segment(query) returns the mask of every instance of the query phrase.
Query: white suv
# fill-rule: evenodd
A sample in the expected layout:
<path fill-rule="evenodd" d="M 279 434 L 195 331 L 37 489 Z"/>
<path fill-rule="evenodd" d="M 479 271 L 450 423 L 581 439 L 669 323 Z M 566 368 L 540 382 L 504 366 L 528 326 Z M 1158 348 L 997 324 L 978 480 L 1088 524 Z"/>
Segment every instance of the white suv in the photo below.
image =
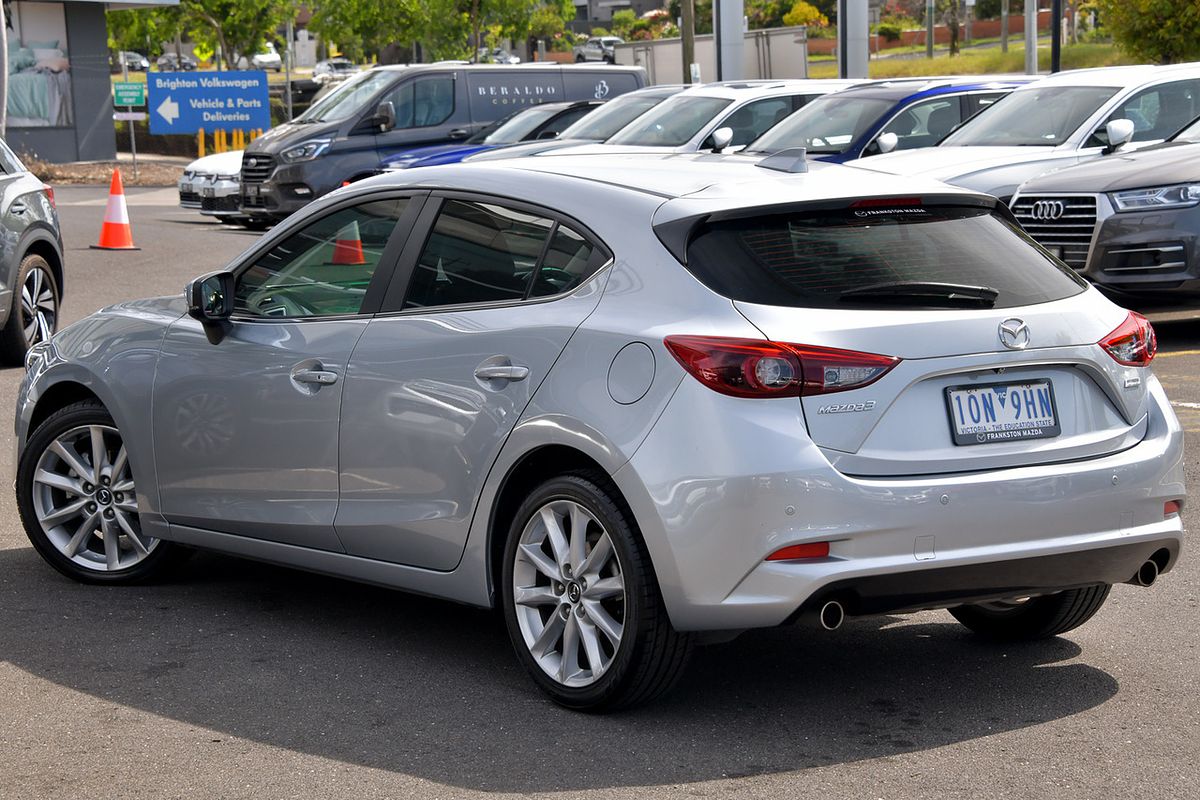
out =
<path fill-rule="evenodd" d="M 1138 147 L 1159 142 L 1173 135 L 1200 114 L 1200 63 L 1165 66 L 1127 66 L 1063 72 L 1020 88 L 962 126 L 936 147 L 874 156 L 854 161 L 853 165 L 896 174 L 929 177 L 1009 200 L 1021 183 L 1045 172 L 1107 154 L 1122 144 Z M 1111 143 L 1108 124 L 1127 119 L 1133 127 L 1123 123 L 1112 128 L 1123 135 Z"/>

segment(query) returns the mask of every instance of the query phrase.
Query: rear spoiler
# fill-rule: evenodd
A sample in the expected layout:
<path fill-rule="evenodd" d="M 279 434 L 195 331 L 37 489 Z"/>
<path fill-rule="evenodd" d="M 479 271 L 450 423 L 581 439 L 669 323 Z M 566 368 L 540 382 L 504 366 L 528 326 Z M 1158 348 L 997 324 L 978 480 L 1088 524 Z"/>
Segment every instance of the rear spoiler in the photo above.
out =
<path fill-rule="evenodd" d="M 886 205 L 888 200 L 919 200 L 922 206 L 950 206 L 987 208 L 998 212 L 1012 223 L 1017 224 L 1009 209 L 996 198 L 989 195 L 954 194 L 924 194 L 919 196 L 896 194 L 879 195 L 868 198 L 841 198 L 825 201 L 797 203 L 781 203 L 768 205 L 731 208 L 674 219 L 653 225 L 653 229 L 660 242 L 680 263 L 686 265 L 688 246 L 702 228 L 709 224 L 729 220 L 803 212 L 844 210 L 866 199 L 876 207 Z"/>

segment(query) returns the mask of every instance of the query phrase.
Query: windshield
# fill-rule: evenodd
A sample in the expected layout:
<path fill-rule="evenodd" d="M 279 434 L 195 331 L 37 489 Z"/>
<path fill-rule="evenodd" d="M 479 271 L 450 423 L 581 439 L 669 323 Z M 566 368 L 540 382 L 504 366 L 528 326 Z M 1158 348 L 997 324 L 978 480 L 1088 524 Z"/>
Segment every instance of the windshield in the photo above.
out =
<path fill-rule="evenodd" d="M 395 73 L 380 71 L 369 71 L 342 84 L 308 109 L 305 113 L 295 120 L 300 123 L 333 121 L 344 119 L 362 110 L 377 93 L 394 80 Z"/>
<path fill-rule="evenodd" d="M 564 139 L 589 140 L 598 142 L 607 140 L 634 120 L 664 100 L 662 96 L 626 95 L 606 103 L 577 122 L 563 130 L 559 138 Z"/>
<path fill-rule="evenodd" d="M 1172 137 L 1170 141 L 1191 142 L 1195 142 L 1200 143 L 1200 118 L 1195 120 Z"/>
<path fill-rule="evenodd" d="M 677 147 L 687 143 L 733 101 L 728 99 L 707 97 L 693 97 L 676 96 L 661 103 L 611 138 L 607 143 L 623 145 Z"/>
<path fill-rule="evenodd" d="M 987 113 L 977 116 L 942 142 L 943 146 L 1055 146 L 1063 143 L 1118 90 L 1114 87 L 1086 87 L 1052 86 L 1015 91 L 996 103 Z"/>
<path fill-rule="evenodd" d="M 745 152 L 777 152 L 786 148 L 803 147 L 811 154 L 838 154 L 846 152 L 857 140 L 895 106 L 895 100 L 830 94 L 816 99 L 800 110 L 785 119 L 748 145 Z"/>
<path fill-rule="evenodd" d="M 539 127 L 549 121 L 560 112 L 561 108 L 531 107 L 523 110 L 511 116 L 482 138 L 481 142 L 485 144 L 494 145 L 510 144 L 522 141 L 533 133 Z M 473 141 L 478 137 L 472 137 Z"/>
<path fill-rule="evenodd" d="M 1003 308 L 1046 302 L 1078 294 L 1088 285 L 1068 267 L 1050 257 L 1013 223 L 985 208 L 911 205 L 892 208 L 872 205 L 866 210 L 854 209 L 796 212 L 714 222 L 704 228 L 688 247 L 686 268 L 713 291 L 733 300 L 784 307 L 832 308 L 855 307 L 922 308 L 931 306 L 930 294 L 938 285 L 988 307 Z"/>

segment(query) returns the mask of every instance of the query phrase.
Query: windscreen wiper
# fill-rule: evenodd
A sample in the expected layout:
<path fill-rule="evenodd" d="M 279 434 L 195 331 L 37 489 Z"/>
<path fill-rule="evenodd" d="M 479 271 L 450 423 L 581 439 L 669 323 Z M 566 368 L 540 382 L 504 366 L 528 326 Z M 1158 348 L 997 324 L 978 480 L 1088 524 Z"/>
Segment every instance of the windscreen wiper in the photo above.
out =
<path fill-rule="evenodd" d="M 838 301 L 851 301 L 859 299 L 881 299 L 901 301 L 917 299 L 931 304 L 974 305 L 991 307 L 999 295 L 999 291 L 991 287 L 939 282 L 913 281 L 893 281 L 872 284 L 843 291 L 838 297 Z"/>

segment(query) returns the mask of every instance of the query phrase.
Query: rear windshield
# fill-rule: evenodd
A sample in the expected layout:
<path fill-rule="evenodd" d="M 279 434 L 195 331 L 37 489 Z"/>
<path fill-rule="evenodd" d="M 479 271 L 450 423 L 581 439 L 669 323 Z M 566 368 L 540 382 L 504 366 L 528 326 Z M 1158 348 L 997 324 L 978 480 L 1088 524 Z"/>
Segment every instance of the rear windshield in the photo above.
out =
<path fill-rule="evenodd" d="M 1087 284 L 1068 267 L 1053 258 L 1007 220 L 985 208 L 921 206 L 890 207 L 874 205 L 859 208 L 774 215 L 710 223 L 688 247 L 688 269 L 709 288 L 734 300 L 777 306 L 835 308 L 1013 307 L 1062 299 L 1082 292 Z M 938 296 L 938 284 L 961 287 Z"/>

